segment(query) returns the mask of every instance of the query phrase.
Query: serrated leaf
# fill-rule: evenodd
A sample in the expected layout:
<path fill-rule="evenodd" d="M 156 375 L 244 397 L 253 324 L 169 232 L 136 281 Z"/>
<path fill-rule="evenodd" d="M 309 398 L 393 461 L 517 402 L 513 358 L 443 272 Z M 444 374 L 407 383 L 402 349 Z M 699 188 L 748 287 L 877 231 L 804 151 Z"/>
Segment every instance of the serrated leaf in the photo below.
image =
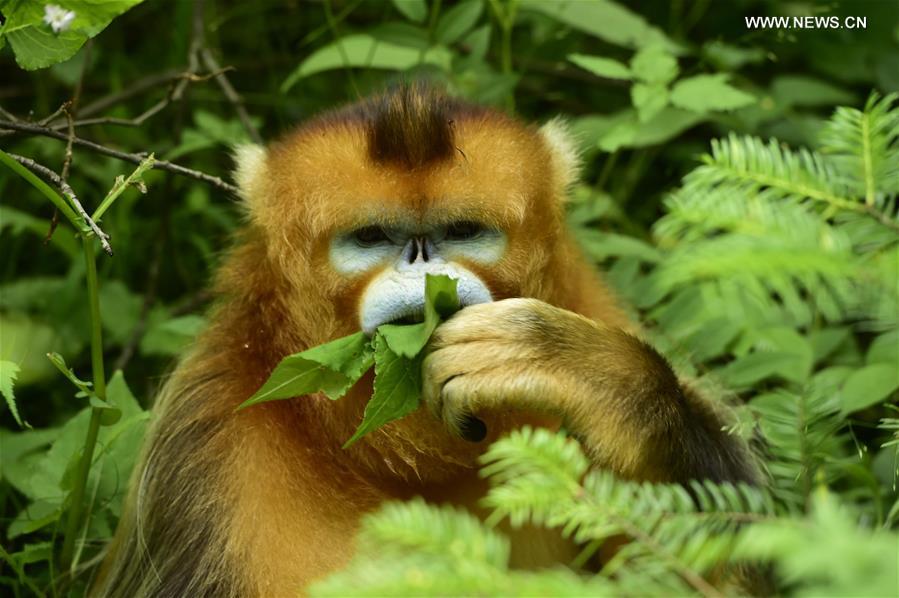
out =
<path fill-rule="evenodd" d="M 20 369 L 17 363 L 0 359 L 0 394 L 2 394 L 15 420 L 20 427 L 31 427 L 27 423 L 22 420 L 19 414 L 14 394 L 14 384 Z"/>
<path fill-rule="evenodd" d="M 447 45 L 454 43 L 474 27 L 481 15 L 483 8 L 482 0 L 467 0 L 447 10 L 439 17 L 434 33 L 435 39 L 440 43 Z"/>
<path fill-rule="evenodd" d="M 682 80 L 675 84 L 671 92 L 671 103 L 676 106 L 700 113 L 711 111 L 726 111 L 744 107 L 756 102 L 755 97 L 728 84 L 726 74 L 714 74 L 712 75 L 699 75 Z"/>
<path fill-rule="evenodd" d="M 382 335 L 378 333 L 373 338 L 375 370 L 374 392 L 365 409 L 362 422 L 353 435 L 342 447 L 347 448 L 368 433 L 417 409 L 421 400 L 421 362 L 424 358 L 420 355 L 411 360 L 391 351 Z"/>
<path fill-rule="evenodd" d="M 335 400 L 343 396 L 346 392 L 371 365 L 373 361 L 371 345 L 364 333 L 359 332 L 312 348 L 297 354 L 288 356 L 281 360 L 263 386 L 247 400 L 239 406 L 239 410 L 261 402 L 292 398 L 323 391 L 330 399 Z"/>
<path fill-rule="evenodd" d="M 597 56 L 592 56 L 580 54 L 570 54 L 567 59 L 581 68 L 601 77 L 616 79 L 628 80 L 632 79 L 633 75 L 629 68 L 622 63 L 615 60 Z"/>
<path fill-rule="evenodd" d="M 425 0 L 392 0 L 392 3 L 399 12 L 409 19 L 416 22 L 423 22 L 427 15 L 427 5 Z"/>
<path fill-rule="evenodd" d="M 457 294 L 457 281 L 445 275 L 435 275 L 427 274 L 425 282 L 425 294 L 424 321 L 418 324 L 408 325 L 397 325 L 387 324 L 379 327 L 379 332 L 393 352 L 409 359 L 416 357 L 424 347 L 434 330 L 443 318 L 450 316 L 459 309 L 459 302 Z"/>
<path fill-rule="evenodd" d="M 18 63 L 23 69 L 32 70 L 42 68 L 71 58 L 87 40 L 97 35 L 115 18 L 143 0 L 105 0 L 101 2 L 94 0 L 59 0 L 58 4 L 64 9 L 75 12 L 75 16 L 67 30 L 54 33 L 49 25 L 43 21 L 45 2 L 20 2 L 4 7 L 4 16 L 6 20 L 2 32 L 2 37 L 8 40 Z"/>
<path fill-rule="evenodd" d="M 665 49 L 657 44 L 642 49 L 630 60 L 630 70 L 636 78 L 650 85 L 665 86 L 676 78 L 679 72 L 677 60 Z"/>
<path fill-rule="evenodd" d="M 841 395 L 843 411 L 848 413 L 860 410 L 878 404 L 899 388 L 899 369 L 896 364 L 876 363 L 857 370 L 849 376 L 843 386 Z"/>

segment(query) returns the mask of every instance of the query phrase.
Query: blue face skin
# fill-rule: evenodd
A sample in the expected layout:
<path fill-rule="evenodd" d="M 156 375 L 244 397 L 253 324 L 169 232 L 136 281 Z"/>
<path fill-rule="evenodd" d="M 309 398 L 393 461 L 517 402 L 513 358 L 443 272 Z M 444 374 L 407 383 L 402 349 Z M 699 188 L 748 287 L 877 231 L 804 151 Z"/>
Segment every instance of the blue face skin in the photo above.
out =
<path fill-rule="evenodd" d="M 331 265 L 339 272 L 347 275 L 360 274 L 377 267 L 403 261 L 404 256 L 416 241 L 424 244 L 428 259 L 445 263 L 463 259 L 487 266 L 494 265 L 502 256 L 506 246 L 506 235 L 500 231 L 484 227 L 473 222 L 459 222 L 451 224 L 431 227 L 424 230 L 414 230 L 406 227 L 373 225 L 360 227 L 338 235 L 332 240 L 329 253 Z M 405 255 L 405 261 L 416 256 Z"/>
<path fill-rule="evenodd" d="M 495 265 L 502 257 L 507 244 L 507 237 L 502 231 L 491 229 L 469 221 L 460 221 L 443 225 L 421 228 L 373 225 L 359 227 L 334 237 L 329 248 L 330 263 L 338 273 L 349 276 L 359 275 L 374 270 L 381 270 L 367 286 L 360 303 L 359 323 L 366 334 L 372 334 L 379 325 L 404 318 L 420 316 L 423 311 L 425 274 L 444 274 L 457 280 L 457 291 L 462 306 L 492 301 L 492 297 L 485 283 L 472 272 L 460 264 L 459 259 L 485 266 Z"/>

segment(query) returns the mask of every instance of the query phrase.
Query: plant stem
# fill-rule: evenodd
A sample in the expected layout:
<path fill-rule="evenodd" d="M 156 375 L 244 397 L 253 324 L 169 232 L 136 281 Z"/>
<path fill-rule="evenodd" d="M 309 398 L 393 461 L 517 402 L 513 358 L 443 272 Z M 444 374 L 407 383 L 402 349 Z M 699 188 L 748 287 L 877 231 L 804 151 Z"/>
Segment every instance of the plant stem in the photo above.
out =
<path fill-rule="evenodd" d="M 8 167 L 38 190 L 53 203 L 56 208 L 69 220 L 76 229 L 83 232 L 86 230 L 85 225 L 68 204 L 60 195 L 28 169 L 20 164 L 11 156 L 2 150 L 0 150 L 0 162 Z"/>
<path fill-rule="evenodd" d="M 70 567 L 74 553 L 75 541 L 81 528 L 84 497 L 99 431 L 102 409 L 96 407 L 91 409 L 91 415 L 87 433 L 70 500 L 68 517 L 64 541 L 60 557 L 61 565 L 64 571 Z M 102 332 L 99 301 L 99 288 L 94 250 L 92 239 L 82 237 L 86 266 L 86 275 L 90 312 L 91 338 L 91 359 L 94 392 L 99 399 L 105 402 L 106 398 L 105 376 L 103 358 Z"/>

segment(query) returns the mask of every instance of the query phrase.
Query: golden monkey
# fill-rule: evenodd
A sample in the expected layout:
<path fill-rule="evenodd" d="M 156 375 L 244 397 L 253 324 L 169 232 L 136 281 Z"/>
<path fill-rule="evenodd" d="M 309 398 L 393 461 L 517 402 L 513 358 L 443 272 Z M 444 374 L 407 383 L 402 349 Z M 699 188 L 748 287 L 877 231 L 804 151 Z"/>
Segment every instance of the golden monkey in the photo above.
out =
<path fill-rule="evenodd" d="M 246 207 L 246 225 L 215 280 L 218 300 L 208 328 L 162 390 L 121 523 L 93 590 L 98 596 L 290 596 L 348 562 L 361 517 L 386 500 L 416 496 L 474 507 L 485 489 L 476 474 L 476 458 L 492 440 L 522 423 L 565 427 L 578 437 L 595 463 L 628 478 L 683 482 L 694 478 L 754 482 L 755 474 L 744 445 L 722 431 L 723 418 L 679 381 L 665 359 L 643 341 L 564 228 L 564 195 L 578 173 L 573 145 L 557 121 L 539 128 L 421 86 L 405 86 L 313 119 L 266 148 L 250 147 L 238 150 L 236 175 Z M 260 387 L 281 357 L 361 329 L 371 334 L 380 324 L 421 315 L 425 273 L 445 273 L 457 279 L 462 309 L 434 332 L 423 367 L 424 407 L 368 435 L 345 451 L 341 446 L 358 425 L 373 386 L 370 372 L 339 402 L 316 395 L 263 404 L 239 411 L 234 409 Z M 523 566 L 552 562 L 567 550 L 555 535 L 533 529 L 514 560 Z"/>

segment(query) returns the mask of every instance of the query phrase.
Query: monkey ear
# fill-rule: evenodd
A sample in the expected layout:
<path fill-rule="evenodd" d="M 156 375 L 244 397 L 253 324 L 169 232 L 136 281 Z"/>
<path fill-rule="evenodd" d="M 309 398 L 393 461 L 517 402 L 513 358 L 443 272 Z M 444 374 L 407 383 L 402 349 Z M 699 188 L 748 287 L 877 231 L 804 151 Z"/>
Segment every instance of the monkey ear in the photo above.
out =
<path fill-rule="evenodd" d="M 571 187 L 578 179 L 580 174 L 581 159 L 577 144 L 566 121 L 561 117 L 555 117 L 540 128 L 539 132 L 550 152 L 555 189 L 559 192 L 563 199 Z"/>
<path fill-rule="evenodd" d="M 249 204 L 258 194 L 260 183 L 265 180 L 265 175 L 267 155 L 265 148 L 260 145 L 248 143 L 234 146 L 232 150 L 232 155 L 235 165 L 232 175 L 238 187 L 241 198 Z"/>

